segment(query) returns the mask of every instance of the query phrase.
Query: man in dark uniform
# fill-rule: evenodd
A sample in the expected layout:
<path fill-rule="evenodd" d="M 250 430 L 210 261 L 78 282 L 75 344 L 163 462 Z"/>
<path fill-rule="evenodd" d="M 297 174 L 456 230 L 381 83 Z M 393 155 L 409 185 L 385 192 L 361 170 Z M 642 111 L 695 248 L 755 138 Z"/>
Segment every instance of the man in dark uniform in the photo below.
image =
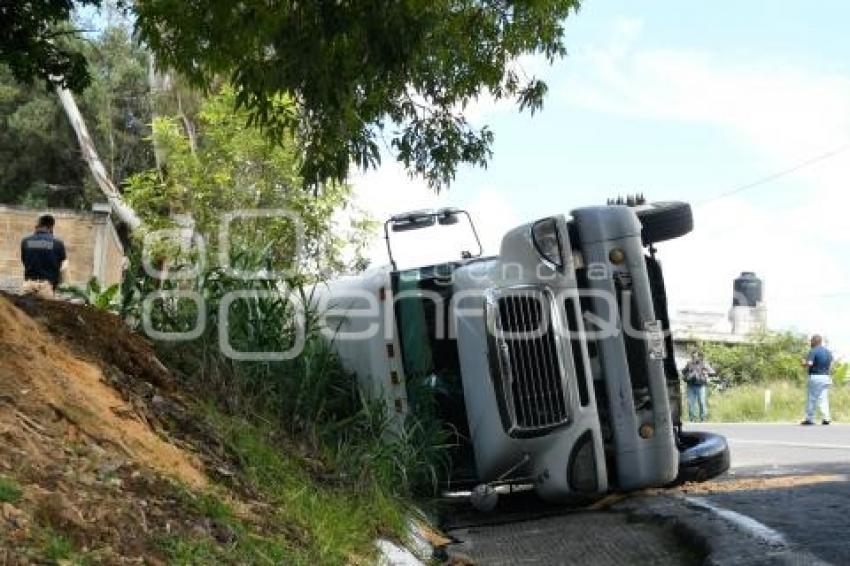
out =
<path fill-rule="evenodd" d="M 47 214 L 39 217 L 34 233 L 21 241 L 21 258 L 24 268 L 24 292 L 48 297 L 52 297 L 53 293 L 59 285 L 63 263 L 66 259 L 64 243 L 53 235 L 55 220 L 53 216 Z"/>

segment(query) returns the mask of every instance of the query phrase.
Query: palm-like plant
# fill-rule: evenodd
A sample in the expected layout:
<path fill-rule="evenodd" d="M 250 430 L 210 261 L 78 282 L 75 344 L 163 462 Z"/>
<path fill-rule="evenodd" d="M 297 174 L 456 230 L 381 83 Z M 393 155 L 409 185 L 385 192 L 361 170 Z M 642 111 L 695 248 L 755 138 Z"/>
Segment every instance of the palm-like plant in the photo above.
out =
<path fill-rule="evenodd" d="M 120 307 L 119 300 L 119 296 L 120 284 L 113 284 L 106 288 L 102 288 L 97 278 L 92 276 L 85 287 L 80 287 L 68 285 L 60 285 L 59 292 L 82 300 L 87 304 L 96 308 L 110 312 L 117 313 Z"/>

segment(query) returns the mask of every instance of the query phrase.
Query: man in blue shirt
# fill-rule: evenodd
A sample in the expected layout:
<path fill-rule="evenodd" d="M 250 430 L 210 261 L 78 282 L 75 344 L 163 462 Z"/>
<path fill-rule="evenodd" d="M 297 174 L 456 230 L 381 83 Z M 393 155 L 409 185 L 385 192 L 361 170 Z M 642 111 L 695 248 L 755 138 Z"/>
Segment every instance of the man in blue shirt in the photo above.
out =
<path fill-rule="evenodd" d="M 51 297 L 60 282 L 61 272 L 66 256 L 64 243 L 53 235 L 55 220 L 53 216 L 47 214 L 40 217 L 33 234 L 22 239 L 21 244 L 21 258 L 24 268 L 24 291 Z"/>
<path fill-rule="evenodd" d="M 802 360 L 802 365 L 808 369 L 808 396 L 805 420 L 802 421 L 801 425 L 813 425 L 816 405 L 819 406 L 822 418 L 822 425 L 830 425 L 830 416 L 828 394 L 831 383 L 830 370 L 833 360 L 831 352 L 822 345 L 824 339 L 819 335 L 813 335 L 811 339 L 811 349 L 806 359 Z"/>

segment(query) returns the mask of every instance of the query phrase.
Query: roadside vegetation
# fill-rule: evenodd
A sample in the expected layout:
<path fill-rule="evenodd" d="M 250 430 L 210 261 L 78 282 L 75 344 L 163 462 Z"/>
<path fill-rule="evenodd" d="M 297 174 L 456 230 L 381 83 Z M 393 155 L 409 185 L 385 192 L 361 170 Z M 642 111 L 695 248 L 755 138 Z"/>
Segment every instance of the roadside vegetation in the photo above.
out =
<path fill-rule="evenodd" d="M 398 467 L 420 465 L 412 457 L 425 443 L 411 444 L 388 428 L 384 411 L 363 412 L 352 402 L 337 422 L 320 418 L 295 420 L 273 410 L 280 401 L 261 403 L 249 387 L 236 387 L 239 379 L 247 383 L 248 373 L 233 379 L 234 388 L 208 387 L 199 377 L 163 367 L 150 344 L 114 315 L 89 306 L 1 295 L 0 304 L 0 349 L 7 353 L 0 360 L 0 426 L 6 433 L 0 445 L 0 547 L 15 550 L 14 556 L 36 563 L 122 563 L 144 557 L 169 563 L 312 564 L 374 563 L 377 537 L 404 543 L 407 520 L 416 513 L 410 506 L 413 492 L 425 493 L 431 484 L 406 482 Z M 347 381 L 323 342 L 304 361 L 336 377 L 331 382 L 353 395 L 353 380 Z M 295 363 L 279 366 L 279 390 L 310 374 Z M 304 406 L 296 414 L 309 415 L 307 396 L 297 393 L 289 407 Z M 332 405 L 339 400 L 323 383 L 310 391 L 325 394 Z M 240 397 L 231 404 L 218 397 L 224 390 Z M 176 358 L 161 357 L 175 368 Z M 8 403 L 19 391 L 30 391 Z M 52 356 L 36 355 L 49 349 Z"/>
<path fill-rule="evenodd" d="M 210 406 L 197 415 L 219 433 L 226 448 L 237 456 L 244 478 L 268 508 L 264 521 L 270 526 L 262 530 L 237 510 L 239 503 L 230 500 L 225 489 L 218 486 L 200 494 L 186 490 L 182 504 L 215 524 L 220 535 L 169 535 L 161 538 L 160 545 L 172 562 L 178 564 L 229 563 L 256 564 L 322 564 L 367 563 L 374 560 L 374 538 L 381 536 L 400 541 L 404 539 L 405 509 L 397 498 L 389 496 L 374 485 L 361 489 L 324 475 L 302 450 L 267 426 L 263 428 L 237 416 L 229 416 Z"/>
<path fill-rule="evenodd" d="M 339 179 L 302 179 L 303 138 L 291 130 L 272 137 L 251 122 L 252 112 L 238 104 L 238 91 L 221 79 L 202 91 L 187 86 L 179 74 L 167 73 L 155 96 L 148 80 L 148 53 L 133 41 L 129 24 L 120 22 L 80 46 L 89 58 L 92 84 L 78 99 L 110 176 L 146 224 L 132 235 L 121 233 L 131 262 L 122 285 L 103 288 L 94 280 L 81 288 L 64 287 L 62 292 L 93 308 L 118 313 L 135 331 L 143 332 L 143 300 L 152 293 L 197 292 L 203 302 L 166 298 L 153 302 L 149 323 L 159 332 L 186 332 L 205 319 L 202 335 L 192 341 L 158 341 L 155 350 L 166 367 L 179 378 L 199 427 L 211 430 L 221 451 L 236 459 L 235 476 L 216 477 L 207 491 L 186 488 L 181 500 L 189 520 L 210 526 L 157 537 L 157 549 L 173 563 L 320 564 L 373 563 L 379 536 L 403 543 L 407 521 L 434 490 L 446 467 L 446 434 L 432 420 L 412 418 L 398 426 L 385 401 L 366 398 L 317 329 L 310 288 L 331 275 L 366 267 L 362 251 L 376 224 L 354 204 L 351 186 Z M 0 65 L 0 104 L 12 118 L 0 125 L 0 154 L 18 155 L 20 143 L 30 144 L 14 167 L 0 168 L 0 201 L 42 207 L 87 208 L 100 198 L 78 157 L 76 142 L 54 94 L 16 83 L 10 70 Z M 100 555 L 83 545 L 64 525 L 35 522 L 26 556 L 43 561 L 98 562 Z M 219 348 L 221 298 L 231 291 L 265 292 L 264 298 L 236 301 L 231 305 L 225 333 L 237 352 L 282 352 L 294 346 L 297 320 L 305 320 L 302 354 L 288 361 L 234 361 Z M 296 212 L 304 230 L 299 243 L 292 219 L 245 216 L 230 223 L 224 251 L 219 236 L 223 220 L 235 210 L 281 210 Z M 0 477 L 0 502 L 14 504 L 25 493 L 12 478 Z M 299 108 L 283 93 L 268 98 L 276 114 L 298 114 Z M 259 519 L 245 510 L 231 483 L 248 490 L 248 500 L 263 507 Z M 198 265 L 191 279 L 153 278 L 152 269 L 166 276 Z M 238 272 L 259 272 L 260 278 L 242 278 Z M 305 307 L 297 312 L 289 294 Z"/>
<path fill-rule="evenodd" d="M 245 125 L 249 114 L 232 112 L 234 92 L 225 86 L 199 102 L 194 142 L 175 116 L 155 120 L 152 139 L 169 167 L 140 173 L 128 179 L 126 198 L 146 221 L 146 228 L 136 235 L 132 265 L 122 293 L 122 315 L 138 327 L 143 320 L 142 301 L 153 292 L 197 292 L 204 304 L 179 299 L 155 301 L 149 323 L 159 332 L 187 332 L 205 319 L 202 334 L 194 341 L 160 341 L 157 348 L 164 362 L 181 375 L 202 400 L 229 416 L 241 418 L 265 433 L 297 439 L 300 450 L 322 461 L 331 480 L 383 497 L 403 497 L 432 492 L 443 465 L 443 434 L 434 423 L 415 419 L 397 428 L 385 402 L 362 396 L 355 377 L 344 370 L 326 337 L 320 336 L 312 287 L 331 274 L 363 268 L 362 251 L 374 223 L 350 205 L 351 188 L 331 181 L 313 193 L 305 193 L 294 166 L 299 143 L 293 136 L 273 143 L 257 129 Z M 220 241 L 221 218 L 237 209 L 280 209 L 296 212 L 304 229 L 299 253 L 295 226 L 290 218 L 248 218 L 232 222 L 225 241 Z M 221 326 L 235 352 L 286 352 L 296 346 L 299 331 L 303 339 L 298 356 L 286 361 L 237 361 L 224 354 L 219 341 Z M 178 227 L 178 218 L 189 213 L 193 220 L 189 233 L 204 239 L 205 248 L 178 238 L 153 239 L 155 229 Z M 190 279 L 165 280 L 150 276 L 142 264 L 146 263 L 165 273 L 199 265 L 197 276 Z M 229 292 L 252 292 L 260 296 L 231 303 L 226 321 L 219 320 L 221 303 Z M 259 273 L 259 277 L 243 277 L 243 273 Z M 336 215 L 345 207 L 344 221 Z"/>
<path fill-rule="evenodd" d="M 182 556 L 198 554 L 229 562 L 262 563 L 312 564 L 363 563 L 373 560 L 375 538 L 379 536 L 404 541 L 405 509 L 401 499 L 394 496 L 375 481 L 363 482 L 357 485 L 334 476 L 323 462 L 313 459 L 289 439 L 281 438 L 273 427 L 256 425 L 241 417 L 226 415 L 208 406 L 200 416 L 221 433 L 223 442 L 237 456 L 248 483 L 271 508 L 271 519 L 283 527 L 283 534 L 260 536 L 240 519 L 229 504 L 213 492 L 194 497 L 190 503 L 204 515 L 226 526 L 233 534 L 233 544 L 223 548 L 210 538 L 172 538 L 164 541 L 169 554 L 179 562 Z"/>
<path fill-rule="evenodd" d="M 355 377 L 345 371 L 329 344 L 316 330 L 313 311 L 306 309 L 306 335 L 302 353 L 291 361 L 263 362 L 233 361 L 218 349 L 218 307 L 226 290 L 274 290 L 272 281 L 245 282 L 230 278 L 214 269 L 195 281 L 206 300 L 207 327 L 200 338 L 188 343 L 158 343 L 158 351 L 163 362 L 180 376 L 197 400 L 195 418 L 214 429 L 224 449 L 237 458 L 241 476 L 269 507 L 288 535 L 260 536 L 234 515 L 226 504 L 214 498 L 202 499 L 202 509 L 233 532 L 233 543 L 223 546 L 209 537 L 172 537 L 163 541 L 163 548 L 176 563 L 227 562 L 309 564 L 370 563 L 374 558 L 376 537 L 404 542 L 406 518 L 415 514 L 413 498 L 432 494 L 445 466 L 444 434 L 432 423 L 412 418 L 397 428 L 384 400 L 368 400 L 360 391 Z M 231 342 L 237 351 L 266 352 L 284 351 L 293 346 L 293 307 L 280 295 L 232 304 L 228 326 Z M 157 330 L 184 330 L 194 324 L 199 312 L 192 304 L 161 303 L 152 313 Z M 309 302 L 307 291 L 300 292 L 303 301 Z"/>
<path fill-rule="evenodd" d="M 141 331 L 143 300 L 152 293 L 195 292 L 202 302 L 166 298 L 154 302 L 147 322 L 159 332 L 188 332 L 204 320 L 201 334 L 195 340 L 158 341 L 158 355 L 196 397 L 196 418 L 215 430 L 225 450 L 237 458 L 242 477 L 270 508 L 285 532 L 260 536 L 225 502 L 214 496 L 200 499 L 201 511 L 228 528 L 233 540 L 227 546 L 209 537 L 173 536 L 162 541 L 162 549 L 177 563 L 231 562 L 312 564 L 368 563 L 374 560 L 376 537 L 404 542 L 406 519 L 415 513 L 412 500 L 432 495 L 447 466 L 446 433 L 427 418 L 410 418 L 400 424 L 383 399 L 369 399 L 360 391 L 356 377 L 344 370 L 328 339 L 320 334 L 311 288 L 333 273 L 361 269 L 365 265 L 361 253 L 374 223 L 352 206 L 350 186 L 330 181 L 312 192 L 305 192 L 296 167 L 300 145 L 293 135 L 272 142 L 255 127 L 246 126 L 249 114 L 232 110 L 235 92 L 223 85 L 197 101 L 192 130 L 185 128 L 185 115 L 160 116 L 154 120 L 151 140 L 166 167 L 155 167 L 129 177 L 124 195 L 145 221 L 145 228 L 134 235 L 130 268 L 121 293 L 121 315 Z M 303 244 L 297 256 L 297 232 L 291 218 L 242 218 L 231 223 L 225 240 L 219 239 L 224 216 L 238 209 L 285 209 L 296 212 L 303 225 Z M 299 354 L 290 360 L 242 361 L 226 356 L 219 344 L 222 331 L 235 352 L 286 352 L 297 345 L 299 330 L 303 338 Z M 258 292 L 258 296 L 231 303 L 225 321 L 219 319 L 222 302 L 229 292 Z M 150 266 L 166 275 L 195 265 L 198 271 L 189 280 L 151 277 Z M 276 104 L 292 108 L 292 103 L 281 97 Z M 243 273 L 276 274 L 243 278 Z"/>
<path fill-rule="evenodd" d="M 709 395 L 709 420 L 713 422 L 799 422 L 804 416 L 807 393 L 805 384 L 797 382 L 777 381 L 758 385 L 742 385 L 719 391 L 711 391 Z M 844 384 L 833 386 L 829 393 L 832 421 L 845 423 L 850 422 L 850 387 Z M 766 402 L 766 395 L 769 395 L 769 402 Z"/>
<path fill-rule="evenodd" d="M 703 343 L 699 347 L 717 373 L 717 379 L 710 384 L 709 399 L 709 419 L 714 422 L 795 422 L 803 419 L 807 395 L 806 388 L 807 374 L 800 361 L 809 352 L 808 339 L 804 336 L 786 332 L 782 333 L 768 332 L 753 337 L 752 343 L 733 345 Z M 830 405 L 833 421 L 850 422 L 850 366 L 845 362 L 839 361 L 834 365 L 833 386 L 830 391 Z"/>
<path fill-rule="evenodd" d="M 382 399 L 366 399 L 316 328 L 309 289 L 335 273 L 366 268 L 362 252 L 375 224 L 358 210 L 346 180 L 353 168 L 370 169 L 390 157 L 437 190 L 448 187 L 460 165 L 487 165 L 494 136 L 486 126 L 469 122 L 462 111 L 483 93 L 533 113 L 541 109 L 548 87 L 541 79 L 516 71 L 514 62 L 527 55 L 552 60 L 565 56 L 565 19 L 579 9 L 577 0 L 547 0 L 505 8 L 491 3 L 337 3 L 331 9 L 305 2 L 274 10 L 261 3 L 153 3 L 106 0 L 76 0 L 72 2 L 20 3 L 5 12 L 0 37 L 0 115 L 0 195 L 0 202 L 33 207 L 88 209 L 105 196 L 80 157 L 79 144 L 54 89 L 72 90 L 106 174 L 145 224 L 131 235 L 126 223 L 115 226 L 132 262 L 119 289 L 96 284 L 62 290 L 93 308 L 116 312 L 133 328 L 185 333 L 201 325 L 201 335 L 191 340 L 159 340 L 157 352 L 188 398 L 197 422 L 214 431 L 218 444 L 239 461 L 239 477 L 276 515 L 276 525 L 250 523 L 235 503 L 218 493 L 224 479 L 185 504 L 191 511 L 227 528 L 214 537 L 175 532 L 158 546 L 176 563 L 371 563 L 376 536 L 399 539 L 412 498 L 431 494 L 446 465 L 446 432 L 426 415 L 401 421 Z M 37 561 L 99 561 L 59 527 L 39 531 Z M 303 318 L 304 338 L 301 355 L 286 361 L 237 361 L 220 351 L 219 330 L 236 352 L 282 352 L 292 347 Z M 229 223 L 229 234 L 218 239 L 229 213 L 281 209 L 297 213 L 304 233 L 300 242 L 291 218 L 245 214 Z M 67 342 L 78 338 L 77 312 L 98 312 L 80 308 L 65 323 L 45 322 Z M 262 297 L 233 302 L 225 320 L 219 320 L 219 308 L 230 291 L 259 292 Z M 127 411 L 143 420 L 154 399 L 148 395 Z M 0 483 L 0 499 L 16 499 L 15 483 Z M 103 357 L 115 361 L 115 349 L 91 356 L 109 372 Z M 146 315 L 143 305 L 153 292 L 159 295 Z M 67 377 L 65 371 L 50 371 L 36 378 Z M 258 274 L 246 279 L 227 267 Z M 135 380 L 126 387 L 162 385 Z M 168 278 L 197 266 L 188 277 Z M 90 344 L 109 336 L 88 336 Z"/>

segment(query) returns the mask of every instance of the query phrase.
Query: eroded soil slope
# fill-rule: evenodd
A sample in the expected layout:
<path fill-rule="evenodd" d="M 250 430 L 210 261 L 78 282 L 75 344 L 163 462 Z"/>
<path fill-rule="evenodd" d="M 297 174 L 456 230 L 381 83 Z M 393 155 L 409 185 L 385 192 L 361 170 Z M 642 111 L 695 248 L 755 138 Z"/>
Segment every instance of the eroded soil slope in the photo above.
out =
<path fill-rule="evenodd" d="M 108 563 L 135 562 L 156 563 L 163 558 L 162 541 L 178 533 L 204 531 L 213 537 L 228 537 L 186 503 L 210 484 L 210 477 L 229 476 L 228 464 L 214 438 L 190 417 L 167 369 L 157 360 L 150 345 L 125 327 L 118 317 L 82 306 L 0 295 L 0 489 L 0 564 L 39 562 L 62 550 L 53 547 L 66 544 L 95 560 Z"/>

